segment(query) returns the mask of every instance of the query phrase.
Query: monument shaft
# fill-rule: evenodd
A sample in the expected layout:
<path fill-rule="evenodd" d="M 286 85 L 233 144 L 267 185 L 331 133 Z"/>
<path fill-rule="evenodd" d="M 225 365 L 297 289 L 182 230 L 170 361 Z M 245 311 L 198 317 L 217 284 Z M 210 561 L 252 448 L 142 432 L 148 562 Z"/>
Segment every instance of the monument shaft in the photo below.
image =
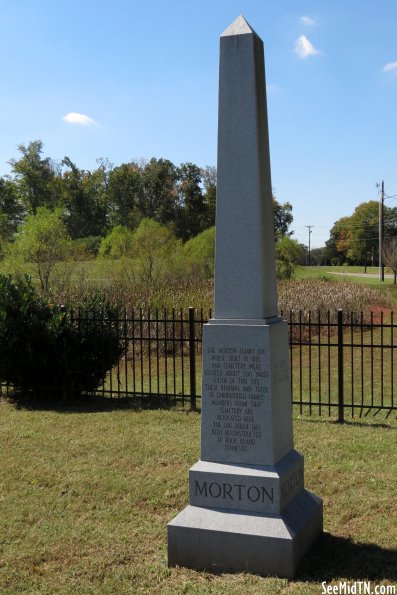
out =
<path fill-rule="evenodd" d="M 322 529 L 322 501 L 304 488 L 304 459 L 293 447 L 292 410 L 290 384 L 287 323 L 277 316 L 276 270 L 263 49 L 262 41 L 240 16 L 222 35 L 220 60 L 215 289 L 215 317 L 203 328 L 203 352 L 201 446 L 201 458 L 189 471 L 189 506 L 168 524 L 168 544 L 169 564 L 221 572 L 249 571 L 261 574 L 292 578 L 301 558 Z"/>
<path fill-rule="evenodd" d="M 277 302 L 272 198 L 264 62 L 262 40 L 242 21 L 228 28 L 221 37 L 220 46 L 218 149 L 216 224 L 215 319 L 262 319 L 277 316 Z"/>

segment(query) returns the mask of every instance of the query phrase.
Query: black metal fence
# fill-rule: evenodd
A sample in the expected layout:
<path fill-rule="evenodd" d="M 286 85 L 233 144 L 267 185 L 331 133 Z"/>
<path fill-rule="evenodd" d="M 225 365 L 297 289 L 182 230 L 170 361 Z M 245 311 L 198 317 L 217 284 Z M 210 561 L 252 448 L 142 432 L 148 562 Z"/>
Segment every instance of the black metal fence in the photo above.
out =
<path fill-rule="evenodd" d="M 396 326 L 392 313 L 386 316 L 381 312 L 367 314 L 339 311 L 332 313 L 290 312 L 286 318 L 289 325 L 291 374 L 290 379 L 293 403 L 301 414 L 333 416 L 342 422 L 346 415 L 361 416 L 383 412 L 387 417 L 397 412 L 397 400 L 393 391 L 397 373 L 394 365 Z M 109 373 L 96 393 L 113 398 L 138 397 L 163 399 L 168 403 L 181 403 L 195 408 L 200 405 L 201 391 L 201 357 L 202 327 L 211 316 L 211 311 L 207 315 L 190 307 L 186 311 L 126 310 L 117 323 L 120 341 L 124 344 L 124 355 Z M 81 311 L 74 315 L 83 333 L 87 318 Z"/>
<path fill-rule="evenodd" d="M 383 312 L 364 314 L 349 313 L 338 310 L 332 317 L 329 311 L 326 315 L 307 313 L 289 313 L 291 385 L 293 403 L 298 406 L 301 413 L 337 416 L 338 421 L 343 422 L 347 412 L 352 416 L 365 416 L 370 413 L 377 414 L 382 412 L 388 417 L 397 411 L 397 404 L 394 387 L 397 375 L 394 363 L 396 345 L 395 340 L 396 326 L 392 312 L 386 317 Z"/>
<path fill-rule="evenodd" d="M 368 316 L 340 311 L 333 313 L 290 312 L 287 318 L 289 324 L 290 338 L 291 386 L 293 404 L 298 406 L 301 413 L 335 416 L 342 422 L 347 412 L 353 416 L 383 411 L 388 415 L 397 410 L 394 389 L 396 370 L 394 363 L 396 327 L 392 313 L 386 318 L 382 312 Z M 120 339 L 126 344 L 125 355 L 111 372 L 99 392 L 118 398 L 125 396 L 158 396 L 175 403 L 179 401 L 195 408 L 201 396 L 201 353 L 202 327 L 213 314 L 189 308 L 188 312 L 127 310 L 120 325 L 121 333 Z"/>

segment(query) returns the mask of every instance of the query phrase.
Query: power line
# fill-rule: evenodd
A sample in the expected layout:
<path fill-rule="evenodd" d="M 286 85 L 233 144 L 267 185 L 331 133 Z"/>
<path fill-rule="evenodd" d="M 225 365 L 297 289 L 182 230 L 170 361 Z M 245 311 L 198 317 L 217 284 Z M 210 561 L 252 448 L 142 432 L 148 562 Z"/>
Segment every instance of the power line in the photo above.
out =
<path fill-rule="evenodd" d="M 345 242 L 348 244 L 359 242 L 372 241 L 379 241 L 379 236 L 377 235 L 378 236 L 359 238 L 347 238 L 337 239 L 334 241 L 339 242 Z M 397 235 L 385 235 L 383 240 L 388 240 L 397 237 Z"/>
<path fill-rule="evenodd" d="M 355 229 L 364 228 L 368 226 L 378 226 L 378 218 L 374 220 L 361 223 L 350 223 L 341 225 L 341 229 Z M 397 217 L 393 217 L 392 215 L 387 214 L 384 217 L 384 222 L 397 227 Z M 326 226 L 322 227 L 316 226 L 316 229 L 326 229 L 331 230 L 337 223 L 332 227 L 330 228 Z M 298 231 L 304 228 L 295 228 L 294 231 Z M 294 234 L 295 236 L 301 234 Z M 307 225 L 303 227 L 308 227 Z"/>

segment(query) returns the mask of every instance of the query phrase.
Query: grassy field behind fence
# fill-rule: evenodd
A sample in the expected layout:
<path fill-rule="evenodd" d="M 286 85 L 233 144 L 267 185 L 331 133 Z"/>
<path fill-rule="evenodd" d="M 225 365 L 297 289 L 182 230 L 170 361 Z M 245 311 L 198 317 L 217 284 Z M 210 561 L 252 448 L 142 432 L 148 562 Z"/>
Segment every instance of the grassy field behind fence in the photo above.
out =
<path fill-rule="evenodd" d="M 294 582 L 246 575 L 222 575 L 167 568 L 166 524 L 188 503 L 188 469 L 199 457 L 199 414 L 176 411 L 90 410 L 84 411 L 34 411 L 19 409 L 3 400 L 0 405 L 0 592 L 5 594 L 24 593 L 56 594 L 93 593 L 103 594 L 144 593 L 231 593 L 284 593 L 319 594 L 322 580 L 329 581 L 371 579 L 377 583 L 393 584 L 397 583 L 397 515 L 395 495 L 397 423 L 392 421 L 378 425 L 351 423 L 342 426 L 329 421 L 294 418 L 296 447 L 305 454 L 306 486 L 324 499 L 325 534 L 304 561 Z"/>
<path fill-rule="evenodd" d="M 193 306 L 207 310 L 213 306 L 213 285 L 199 273 L 184 277 L 166 270 L 153 287 L 134 272 L 134 265 L 129 259 L 111 260 L 98 258 L 86 261 L 57 263 L 53 272 L 50 285 L 52 297 L 56 302 L 78 304 L 82 294 L 100 289 L 105 291 L 109 298 L 129 307 L 174 308 L 178 309 Z M 359 289 L 380 289 L 385 301 L 397 306 L 397 287 L 390 278 L 386 277 L 384 283 L 380 283 L 377 277 L 378 271 L 377 267 L 367 267 L 368 275 L 364 276 L 364 267 L 350 266 L 298 266 L 295 271 L 295 280 L 319 282 L 317 292 L 290 282 L 282 282 L 279 286 L 280 308 L 287 310 L 309 309 L 314 310 L 326 308 L 334 309 L 341 308 L 358 311 L 368 304 L 362 293 L 360 298 Z M 38 287 L 39 285 L 37 270 L 33 264 L 21 264 L 14 261 L 0 260 L 0 273 L 29 273 Z M 349 272 L 363 276 L 348 276 Z M 328 280 L 328 287 L 324 285 L 324 280 Z M 320 300 L 316 294 L 322 294 Z M 386 269 L 386 274 L 392 272 Z"/>
<path fill-rule="evenodd" d="M 382 406 L 386 408 L 397 405 L 397 355 L 394 348 L 397 333 L 396 329 L 361 327 L 346 327 L 344 334 L 344 401 L 347 406 L 352 405 L 352 409 L 346 409 L 345 416 L 366 414 L 366 406 Z M 328 347 L 325 343 L 329 342 L 336 343 L 335 327 L 330 327 L 330 332 L 317 333 L 314 325 L 311 338 L 312 346 L 303 343 L 308 340 L 307 327 L 303 327 L 304 337 L 299 337 L 299 332 L 294 332 L 294 341 L 302 340 L 303 344 L 292 346 L 292 384 L 293 400 L 311 404 L 301 408 L 300 413 L 314 412 L 336 417 L 338 400 L 338 351 L 336 346 Z M 128 391 L 137 393 L 166 394 L 176 394 L 180 398 L 184 392 L 188 404 L 190 395 L 189 354 L 185 344 L 183 359 L 180 348 L 176 357 L 159 350 L 155 341 L 151 347 L 151 358 L 148 357 L 148 341 L 145 341 L 145 352 L 139 351 L 139 343 L 134 351 L 130 348 L 129 352 L 108 375 L 105 383 L 100 391 Z M 196 357 L 196 382 L 197 394 L 201 396 L 201 355 L 199 351 Z M 383 351 L 379 347 L 380 343 L 384 345 Z M 396 417 L 397 412 L 392 412 L 392 416 Z M 196 403 L 200 407 L 200 399 Z"/>

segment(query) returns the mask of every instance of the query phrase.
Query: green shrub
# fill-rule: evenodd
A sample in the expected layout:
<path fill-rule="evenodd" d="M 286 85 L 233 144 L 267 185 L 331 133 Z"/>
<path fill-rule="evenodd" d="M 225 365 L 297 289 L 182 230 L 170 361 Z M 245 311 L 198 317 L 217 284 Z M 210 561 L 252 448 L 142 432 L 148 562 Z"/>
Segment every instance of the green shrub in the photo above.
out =
<path fill-rule="evenodd" d="M 185 243 L 183 250 L 183 254 L 187 262 L 187 268 L 189 272 L 195 276 L 200 276 L 207 279 L 213 277 L 214 273 L 215 245 L 215 227 L 210 228 L 205 230 Z"/>
<path fill-rule="evenodd" d="M 135 260 L 137 280 L 150 286 L 157 285 L 164 276 L 168 276 L 173 270 L 174 260 L 178 255 L 181 249 L 181 243 L 170 230 L 153 219 L 146 218 L 141 220 L 139 225 L 133 234 L 132 251 Z"/>
<path fill-rule="evenodd" d="M 301 261 L 304 260 L 305 255 L 303 246 L 296 241 L 287 236 L 282 236 L 277 242 L 275 247 L 276 249 L 276 254 L 277 276 L 279 280 L 284 279 L 293 279 L 296 265 Z"/>
<path fill-rule="evenodd" d="M 78 316 L 65 311 L 64 307 L 47 303 L 38 296 L 28 276 L 15 280 L 0 274 L 0 381 L 12 384 L 16 390 L 16 396 L 20 395 L 24 398 L 32 396 L 51 401 L 73 401 L 84 393 L 93 393 L 104 380 L 108 371 L 117 363 L 125 349 L 118 337 L 117 309 L 104 302 L 98 293 L 84 300 Z"/>
<path fill-rule="evenodd" d="M 73 241 L 74 246 L 78 252 L 79 250 L 85 254 L 90 258 L 95 258 L 98 254 L 99 250 L 102 240 L 102 236 L 87 236 L 85 237 L 79 238 Z"/>
<path fill-rule="evenodd" d="M 72 247 L 72 243 L 62 219 L 62 211 L 59 209 L 52 211 L 45 207 L 38 207 L 36 215 L 28 215 L 23 223 L 18 229 L 18 233 L 14 243 L 10 247 L 11 250 L 10 255 L 13 260 L 15 258 L 20 259 L 24 262 L 33 264 L 40 280 L 41 287 L 44 292 L 48 292 L 50 288 L 50 282 L 52 273 L 56 264 L 62 261 L 67 260 L 71 253 Z"/>
<path fill-rule="evenodd" d="M 133 233 L 130 229 L 120 225 L 116 225 L 112 229 L 110 233 L 105 237 L 101 241 L 98 252 L 100 256 L 110 258 L 120 258 L 129 254 L 130 254 L 132 249 Z"/>

